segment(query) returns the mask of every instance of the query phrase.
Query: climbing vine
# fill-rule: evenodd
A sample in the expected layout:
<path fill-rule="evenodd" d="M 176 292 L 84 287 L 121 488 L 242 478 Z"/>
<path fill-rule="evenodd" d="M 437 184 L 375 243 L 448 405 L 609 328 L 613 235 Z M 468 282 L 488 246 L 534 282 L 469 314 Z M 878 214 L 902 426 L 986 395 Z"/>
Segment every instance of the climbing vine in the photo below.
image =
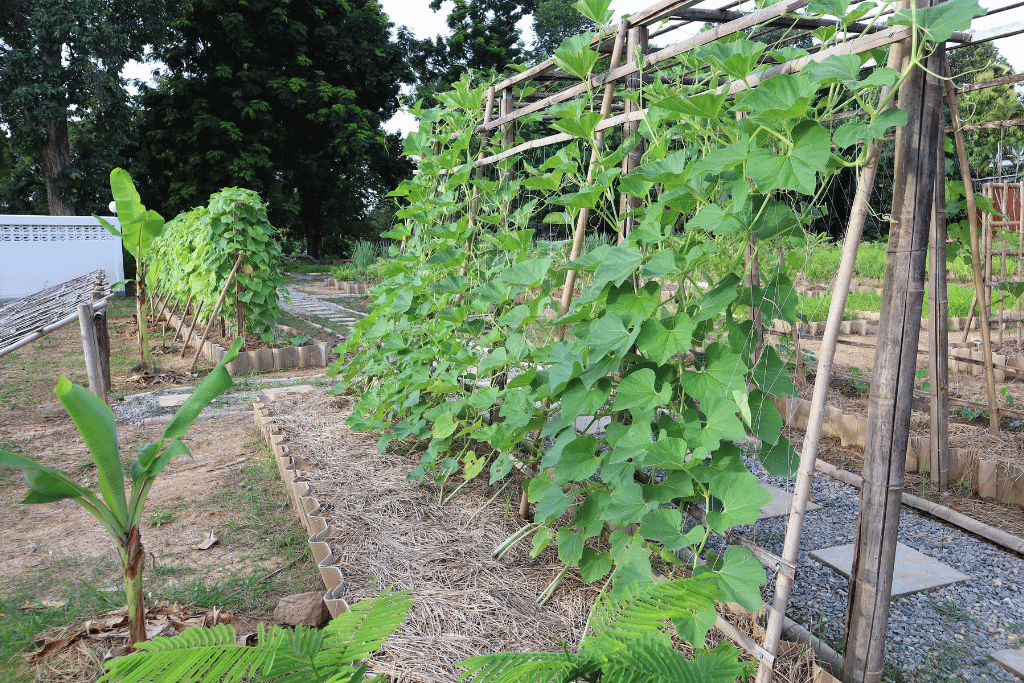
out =
<path fill-rule="evenodd" d="M 239 255 L 244 257 L 235 277 L 239 288 L 229 286 L 223 310 L 234 311 L 238 300 L 243 301 L 245 329 L 272 341 L 279 312 L 278 289 L 284 282 L 280 245 L 275 239 L 275 230 L 267 219 L 266 206 L 254 191 L 236 188 L 226 188 L 212 196 L 208 205 L 180 214 L 167 224 L 161 236 L 155 240 L 149 259 L 151 280 L 163 295 L 184 304 L 191 299 L 197 309 L 201 301 L 206 303 L 198 315 L 201 322 L 206 321 Z"/>
<path fill-rule="evenodd" d="M 565 566 L 578 566 L 585 581 L 611 580 L 614 593 L 651 582 L 654 569 L 671 576 L 681 567 L 708 580 L 722 599 L 760 610 L 764 568 L 745 548 L 731 545 L 720 558 L 705 551 L 709 535 L 756 521 L 759 510 L 770 498 L 747 467 L 737 442 L 753 435 L 761 443 L 757 456 L 770 474 L 791 475 L 797 459 L 772 398 L 795 393 L 786 365 L 769 344 L 758 350 L 755 311 L 766 324 L 796 319 L 793 264 L 761 263 L 761 280 L 750 285 L 743 252 L 754 237 L 759 245 L 802 247 L 826 183 L 838 170 L 864 162 L 864 142 L 907 122 L 882 89 L 895 88 L 934 46 L 981 11 L 975 0 L 952 0 L 932 9 L 898 11 L 889 24 L 916 26 L 910 64 L 902 72 L 884 67 L 885 51 L 831 55 L 794 73 L 760 74 L 773 63 L 798 61 L 807 51 L 773 47 L 738 34 L 686 51 L 637 91 L 621 93 L 642 106 L 638 133 L 602 148 L 591 77 L 603 62 L 589 34 L 565 40 L 553 59 L 586 86 L 582 96 L 517 120 L 523 131 L 554 115 L 552 127 L 575 138 L 534 159 L 503 158 L 477 178 L 475 160 L 504 150 L 477 132 L 486 85 L 467 75 L 441 98 L 443 107 L 419 112 L 420 128 L 406 138 L 406 153 L 420 155 L 419 174 L 392 193 L 404 202 L 399 225 L 387 236 L 404 241 L 403 253 L 385 270 L 386 281 L 373 289 L 375 310 L 356 326 L 334 371 L 342 380 L 334 390 L 360 394 L 349 423 L 355 429 L 380 431 L 379 447 L 412 436 L 428 444 L 410 478 L 441 482 L 483 473 L 495 484 L 520 466 L 537 474 L 523 483 L 537 520 L 511 541 L 531 536 L 535 554 L 554 541 Z M 533 220 L 573 226 L 584 209 L 620 235 L 618 245 L 601 245 L 572 262 L 560 263 L 534 249 Z M 810 3 L 810 14 L 841 16 L 843 27 L 815 30 L 815 38 L 826 47 L 845 37 L 843 26 L 862 19 L 873 4 L 830 0 Z M 676 625 L 682 638 L 700 645 L 716 614 L 707 605 Z M 607 0 L 576 3 L 604 30 L 610 18 Z M 561 290 L 571 269 L 582 275 L 566 314 L 560 313 Z M 689 522 L 682 512 L 688 503 L 703 507 L 706 526 Z M 643 149 L 639 166 L 623 176 L 622 159 L 636 148 Z M 832 124 L 834 113 L 858 110 L 863 113 Z M 587 159 L 598 149 L 591 182 L 587 182 Z M 641 205 L 623 212 L 625 194 Z M 627 235 L 620 230 L 627 215 L 635 224 Z"/>

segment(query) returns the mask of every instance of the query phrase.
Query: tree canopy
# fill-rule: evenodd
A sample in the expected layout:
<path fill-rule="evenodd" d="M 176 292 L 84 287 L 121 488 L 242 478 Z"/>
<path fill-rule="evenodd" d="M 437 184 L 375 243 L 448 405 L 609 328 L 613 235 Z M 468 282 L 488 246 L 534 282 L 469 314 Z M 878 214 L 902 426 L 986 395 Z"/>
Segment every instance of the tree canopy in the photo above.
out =
<path fill-rule="evenodd" d="M 539 0 L 533 16 L 533 29 L 536 36 L 533 46 L 534 59 L 539 61 L 549 57 L 559 48 L 563 40 L 574 35 L 595 30 L 595 24 L 574 8 L 574 0 Z"/>
<path fill-rule="evenodd" d="M 397 110 L 400 84 L 412 81 L 400 46 L 390 38 L 391 23 L 373 0 L 194 0 L 191 12 L 172 26 L 165 46 L 157 56 L 168 66 L 156 88 L 146 90 L 141 97 L 144 113 L 142 161 L 153 201 L 169 216 L 205 202 L 208 195 L 228 185 L 255 189 L 269 204 L 272 224 L 304 239 L 308 254 L 322 257 L 324 236 L 364 217 L 374 200 L 411 172 L 411 164 L 401 158 L 401 143 L 380 128 Z"/>
<path fill-rule="evenodd" d="M 974 178 L 984 178 L 1000 175 L 1004 161 L 1013 161 L 1019 166 L 1024 149 L 1024 134 L 1019 127 L 965 131 L 965 138 Z M 958 99 L 963 121 L 968 124 L 1024 118 L 1024 97 L 1010 84 L 959 94 Z M 1014 73 L 1011 65 L 992 43 L 981 43 L 954 50 L 949 53 L 950 69 L 957 86 L 989 80 Z"/>
<path fill-rule="evenodd" d="M 91 200 L 104 190 L 109 169 L 119 161 L 113 158 L 130 139 L 133 112 L 121 73 L 128 60 L 141 57 L 146 45 L 154 41 L 153 33 L 166 22 L 165 0 L 5 0 L 0 6 L 0 121 L 9 130 L 16 175 L 23 191 L 32 186 L 45 187 L 47 205 L 52 215 L 73 215 L 78 210 L 91 208 Z M 102 149 L 72 150 L 72 130 L 79 125 L 104 134 Z M 38 204 L 38 200 L 20 195 L 4 203 Z"/>
<path fill-rule="evenodd" d="M 516 22 L 537 10 L 537 0 L 454 0 L 454 6 L 445 21 L 452 33 L 447 37 L 417 40 L 405 26 L 401 32 L 402 39 L 407 45 L 409 62 L 416 74 L 416 84 L 413 99 L 424 99 L 428 106 L 435 104 L 434 95 L 450 88 L 469 69 L 490 72 L 502 72 L 509 64 L 523 61 L 528 55 Z M 435 11 L 441 11 L 442 0 L 431 0 L 429 7 Z"/>

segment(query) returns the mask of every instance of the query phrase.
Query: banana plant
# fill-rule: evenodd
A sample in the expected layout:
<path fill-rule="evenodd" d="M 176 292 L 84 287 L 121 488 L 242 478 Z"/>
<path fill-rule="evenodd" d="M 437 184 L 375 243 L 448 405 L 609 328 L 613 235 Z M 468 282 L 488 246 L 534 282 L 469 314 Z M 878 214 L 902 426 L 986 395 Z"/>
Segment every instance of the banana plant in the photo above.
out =
<path fill-rule="evenodd" d="M 205 406 L 234 384 L 224 365 L 236 358 L 242 342 L 240 337 L 220 362 L 176 412 L 157 442 L 137 446 L 137 457 L 130 470 L 131 482 L 130 495 L 126 493 L 114 413 L 105 403 L 85 388 L 73 384 L 63 375 L 55 388 L 55 392 L 85 443 L 97 468 L 99 494 L 79 484 L 67 473 L 14 453 L 0 450 L 0 465 L 21 469 L 29 489 L 23 504 L 39 504 L 71 499 L 82 506 L 100 522 L 116 543 L 123 572 L 131 646 L 146 639 L 142 579 L 144 552 L 139 528 L 146 499 L 156 477 L 175 456 L 191 454 L 181 440 Z"/>
<path fill-rule="evenodd" d="M 110 182 L 120 226 L 120 230 L 99 216 L 93 215 L 111 234 L 121 238 L 125 249 L 136 259 L 136 301 L 140 360 L 147 369 L 152 367 L 148 341 L 148 305 L 146 291 L 146 259 L 155 238 L 161 234 L 164 228 L 164 219 L 155 211 L 146 209 L 141 203 L 139 195 L 128 172 L 120 168 L 115 168 L 110 175 Z"/>

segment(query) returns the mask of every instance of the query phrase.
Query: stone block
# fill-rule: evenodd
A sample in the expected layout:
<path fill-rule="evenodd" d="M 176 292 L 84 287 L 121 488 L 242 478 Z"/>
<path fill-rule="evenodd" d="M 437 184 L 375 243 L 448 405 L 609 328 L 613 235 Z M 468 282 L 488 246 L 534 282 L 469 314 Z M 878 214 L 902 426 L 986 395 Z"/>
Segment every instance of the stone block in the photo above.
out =
<path fill-rule="evenodd" d="M 1002 365 L 1006 365 L 1007 358 L 1006 355 L 1000 354 L 992 354 L 993 364 L 998 367 L 994 367 L 994 379 L 998 382 L 1002 382 L 1006 380 L 1006 373 L 1004 369 L 997 366 Z"/>
<path fill-rule="evenodd" d="M 984 366 L 979 364 L 971 364 L 971 374 L 975 376 L 982 376 L 984 371 Z M 980 350 L 971 351 L 970 359 L 984 362 L 984 353 Z"/>
<path fill-rule="evenodd" d="M 241 352 L 236 358 L 236 359 L 226 364 L 227 371 L 233 375 L 249 373 L 255 371 L 251 364 L 252 354 L 248 352 Z"/>
<path fill-rule="evenodd" d="M 325 603 L 321 592 L 311 592 L 287 596 L 280 600 L 274 613 L 275 623 L 293 626 L 302 625 L 312 627 L 317 627 L 327 622 L 330 618 L 330 614 Z"/>
<path fill-rule="evenodd" d="M 277 387 L 265 389 L 260 392 L 271 400 L 275 400 L 284 396 L 295 394 L 308 393 L 316 390 L 312 385 L 302 384 L 283 387 Z"/>
<path fill-rule="evenodd" d="M 1024 679 L 1024 647 L 1017 649 L 1005 649 L 994 652 L 989 655 L 1000 667 L 1019 679 Z"/>
<path fill-rule="evenodd" d="M 778 488 L 769 484 L 762 484 L 762 486 L 768 493 L 772 495 L 772 500 L 765 504 L 759 511 L 758 519 L 765 519 L 777 517 L 789 516 L 792 504 L 793 494 Z M 806 511 L 809 512 L 821 509 L 821 505 L 808 501 Z"/>
<path fill-rule="evenodd" d="M 867 335 L 868 331 L 868 326 L 866 320 L 856 320 L 852 321 L 851 330 L 853 334 L 862 336 Z"/>
<path fill-rule="evenodd" d="M 865 446 L 867 438 L 867 420 L 857 415 L 848 414 L 843 417 L 840 437 L 842 446 Z"/>
<path fill-rule="evenodd" d="M 291 346 L 273 349 L 274 367 L 275 370 L 295 368 L 300 367 L 300 352 L 298 347 Z"/>
<path fill-rule="evenodd" d="M 270 371 L 274 369 L 274 350 L 269 348 L 263 348 L 248 352 L 252 358 L 250 362 L 253 371 L 262 372 Z"/>
<path fill-rule="evenodd" d="M 179 394 L 167 395 L 158 397 L 158 403 L 160 407 L 175 407 L 183 405 L 186 400 L 191 396 L 191 392 L 187 394 Z"/>
<path fill-rule="evenodd" d="M 941 588 L 970 578 L 970 577 L 907 546 L 897 543 L 892 589 L 892 599 L 919 592 Z M 823 563 L 849 579 L 852 566 L 854 545 L 852 544 L 832 548 L 812 551 L 808 554 L 812 559 Z"/>
<path fill-rule="evenodd" d="M 300 367 L 304 368 L 311 367 L 315 367 L 325 365 L 321 361 L 323 354 L 319 346 L 315 344 L 309 344 L 299 348 L 300 360 Z"/>
<path fill-rule="evenodd" d="M 852 333 L 852 325 L 853 321 L 845 320 L 841 322 L 841 332 L 848 335 Z"/>
<path fill-rule="evenodd" d="M 978 463 L 978 486 L 979 496 L 983 499 L 994 499 L 997 495 L 996 470 L 997 461 L 981 459 Z"/>
<path fill-rule="evenodd" d="M 843 411 L 839 408 L 835 406 L 826 406 L 823 420 L 822 431 L 823 434 L 837 438 L 842 438 Z"/>

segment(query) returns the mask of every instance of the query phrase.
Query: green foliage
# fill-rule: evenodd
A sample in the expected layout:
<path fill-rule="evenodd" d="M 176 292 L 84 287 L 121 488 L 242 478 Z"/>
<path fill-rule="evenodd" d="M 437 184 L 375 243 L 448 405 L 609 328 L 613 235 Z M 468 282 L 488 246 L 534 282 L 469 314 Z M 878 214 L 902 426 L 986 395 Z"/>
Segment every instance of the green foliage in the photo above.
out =
<path fill-rule="evenodd" d="M 41 191 L 52 215 L 74 215 L 98 206 L 90 201 L 105 193 L 106 172 L 120 160 L 123 148 L 134 140 L 134 113 L 121 72 L 128 61 L 142 58 L 146 44 L 156 43 L 168 19 L 168 5 L 162 0 L 122 0 L 115 2 L 48 0 L 11 0 L 4 3 L 0 17 L 0 129 L 10 133 L 13 146 L 24 163 L 22 182 L 30 180 L 35 192 Z M 87 135 L 73 149 L 72 140 L 76 128 Z M 95 140 L 102 143 L 103 148 L 92 147 Z M 98 157 L 106 163 L 95 163 Z"/>
<path fill-rule="evenodd" d="M 594 30 L 596 24 L 575 10 L 573 0 L 539 0 L 536 10 L 533 15 L 533 28 L 535 35 L 533 50 L 534 60 L 539 61 L 547 58 L 555 52 L 567 37 Z"/>
<path fill-rule="evenodd" d="M 770 472 L 792 474 L 796 456 L 771 398 L 795 393 L 785 365 L 772 349 L 756 355 L 752 311 L 760 311 L 766 323 L 796 320 L 798 300 L 792 284 L 803 262 L 776 267 L 777 258 L 762 260 L 760 284 L 748 287 L 743 255 L 752 235 L 773 255 L 778 248 L 805 251 L 805 229 L 820 214 L 821 188 L 839 169 L 863 162 L 863 146 L 833 147 L 831 133 L 817 122 L 848 106 L 862 107 L 879 134 L 893 124 L 878 99 L 879 88 L 904 76 L 891 73 L 851 81 L 879 55 L 829 57 L 816 67 L 774 77 L 766 89 L 740 90 L 732 100 L 705 94 L 706 85 L 682 85 L 671 77 L 696 72 L 714 84 L 720 77 L 749 77 L 766 45 L 742 38 L 685 52 L 637 95 L 646 108 L 639 133 L 623 141 L 606 140 L 588 180 L 587 160 L 596 144 L 595 94 L 585 79 L 582 98 L 546 110 L 575 139 L 521 165 L 509 158 L 477 177 L 471 162 L 502 149 L 497 135 L 481 149 L 480 104 L 487 84 L 467 75 L 441 97 L 446 107 L 422 112 L 420 130 L 406 138 L 406 152 L 421 155 L 420 173 L 391 193 L 405 202 L 388 237 L 404 240 L 404 252 L 385 266 L 383 282 L 372 290 L 374 310 L 356 325 L 333 372 L 342 378 L 336 389 L 360 395 L 349 423 L 353 429 L 382 431 L 381 449 L 394 438 L 419 438 L 427 444 L 410 479 L 438 482 L 478 466 L 476 453 L 489 452 L 489 482 L 509 477 L 517 460 L 539 473 L 523 484 L 537 521 L 511 542 L 532 536 L 536 553 L 555 540 L 561 561 L 578 567 L 587 582 L 610 578 L 614 597 L 647 589 L 655 564 L 674 576 L 689 551 L 701 558 L 709 534 L 753 522 L 768 496 L 747 468 L 734 442 L 751 434 L 762 440 L 761 459 Z M 533 221 L 574 225 L 585 208 L 594 222 L 621 232 L 621 194 L 639 199 L 633 230 L 567 264 L 533 245 Z M 758 607 L 764 571 L 747 550 L 732 546 L 724 556 L 691 568 L 695 577 L 712 581 L 725 599 Z M 597 53 L 585 39 L 567 39 L 558 52 L 563 68 L 585 76 L 595 67 Z M 680 508 L 689 503 L 705 507 L 707 526 L 685 527 Z M 571 269 L 579 275 L 578 292 L 562 315 L 560 291 Z M 622 176 L 622 160 L 642 140 L 645 144 L 636 170 Z M 554 655 L 537 664 L 554 675 L 566 658 Z M 600 418 L 612 418 L 603 434 L 582 429 Z M 706 619 L 686 617 L 692 643 Z M 923 42 L 910 63 L 923 59 Z M 471 461 L 466 442 L 477 442 Z"/>
<path fill-rule="evenodd" d="M 593 607 L 588 622 L 594 633 L 585 635 L 576 654 L 567 652 L 500 653 L 469 658 L 459 665 L 467 670 L 459 677 L 481 683 L 494 683 L 571 681 L 581 679 L 614 682 L 730 683 L 751 673 L 751 665 L 738 663 L 738 650 L 726 641 L 710 650 L 700 646 L 694 659 L 689 660 L 673 646 L 670 634 L 664 630 L 665 620 L 672 620 L 681 638 L 691 640 L 694 636 L 685 629 L 699 615 L 715 619 L 715 601 L 723 596 L 711 581 L 693 578 L 648 585 L 640 591 L 629 591 L 616 600 L 604 593 Z"/>
<path fill-rule="evenodd" d="M 139 348 L 141 361 L 147 368 L 151 366 L 147 321 L 148 317 L 147 285 L 146 278 L 147 271 L 146 262 L 152 250 L 153 242 L 164 230 L 164 220 L 160 215 L 141 204 L 140 197 L 128 172 L 116 167 L 110 174 L 110 188 L 115 201 L 120 231 L 103 218 L 93 215 L 111 234 L 121 238 L 123 248 L 135 258 L 137 266 L 136 273 L 136 294 Z"/>
<path fill-rule="evenodd" d="M 125 683 L 159 680 L 232 683 L 246 681 L 274 681 L 354 683 L 365 680 L 367 668 L 362 662 L 382 646 L 387 636 L 401 626 L 412 603 L 412 595 L 408 591 L 362 600 L 334 619 L 322 631 L 301 626 L 291 629 L 274 626 L 267 629 L 260 623 L 258 644 L 253 647 L 238 646 L 234 629 L 229 625 L 190 628 L 175 637 L 155 639 L 139 646 L 140 651 L 111 660 L 106 666 L 108 672 L 98 680 Z"/>
<path fill-rule="evenodd" d="M 139 528 L 146 499 L 155 478 L 174 457 L 190 454 L 182 439 L 203 408 L 234 383 L 224 366 L 236 357 L 241 343 L 239 339 L 174 415 L 158 441 L 138 446 L 138 456 L 129 470 L 132 483 L 131 496 L 126 495 L 114 415 L 110 408 L 92 393 L 62 377 L 55 392 L 85 443 L 96 466 L 100 495 L 76 483 L 74 477 L 60 470 L 43 465 L 23 456 L 0 450 L 0 465 L 21 469 L 30 490 L 21 503 L 38 504 L 70 499 L 79 504 L 99 521 L 115 541 L 124 574 L 130 636 L 133 643 L 145 639 L 141 576 L 143 555 Z"/>
<path fill-rule="evenodd" d="M 221 187 L 238 186 L 254 189 L 266 200 L 273 225 L 305 243 L 307 253 L 320 259 L 326 238 L 371 233 L 366 218 L 381 195 L 412 171 L 409 161 L 401 157 L 401 140 L 380 128 L 397 110 L 400 85 L 411 80 L 401 45 L 391 38 L 391 24 L 377 2 L 336 0 L 194 0 L 185 17 L 167 27 L 167 35 L 153 54 L 167 66 L 155 89 L 142 88 L 144 152 L 141 162 L 149 177 L 149 187 L 160 199 L 165 213 L 171 216 L 203 203 Z"/>
<path fill-rule="evenodd" d="M 354 264 L 358 269 L 367 270 L 373 267 L 382 256 L 386 255 L 386 248 L 382 245 L 377 243 L 366 241 L 360 241 L 356 245 L 353 255 L 353 260 Z"/>
<path fill-rule="evenodd" d="M 254 191 L 236 188 L 226 188 L 211 197 L 209 205 L 177 216 L 167 226 L 163 234 L 155 243 L 148 260 L 154 284 L 164 295 L 183 304 L 189 300 L 207 302 L 199 317 L 206 322 L 240 252 L 245 256 L 236 277 L 241 289 L 238 298 L 245 304 L 245 330 L 272 339 L 279 313 L 278 290 L 285 282 L 280 245 L 268 220 L 266 207 Z M 237 300 L 235 287 L 230 287 L 221 311 L 233 311 Z"/>
<path fill-rule="evenodd" d="M 448 12 L 446 23 L 450 31 L 448 37 L 437 36 L 433 39 L 417 39 L 403 26 L 398 37 L 408 46 L 408 61 L 416 75 L 414 92 L 409 102 L 424 100 L 429 107 L 438 104 L 437 96 L 446 91 L 463 77 L 467 70 L 475 70 L 500 73 L 513 63 L 521 61 L 527 54 L 516 22 L 537 9 L 538 0 L 454 0 L 454 5 Z M 431 0 L 429 5 L 432 10 L 441 12 L 442 0 Z"/>

